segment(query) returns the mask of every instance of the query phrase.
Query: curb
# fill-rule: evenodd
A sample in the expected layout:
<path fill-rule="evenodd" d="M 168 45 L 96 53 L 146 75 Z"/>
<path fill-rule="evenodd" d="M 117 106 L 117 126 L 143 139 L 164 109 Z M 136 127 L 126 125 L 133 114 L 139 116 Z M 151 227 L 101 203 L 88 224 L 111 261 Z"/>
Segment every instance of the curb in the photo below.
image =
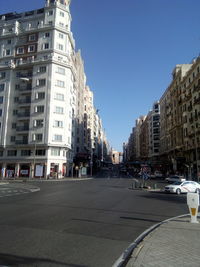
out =
<path fill-rule="evenodd" d="M 130 244 L 128 248 L 124 251 L 117 261 L 111 266 L 113 267 L 122 267 L 126 266 L 127 263 L 130 257 L 134 250 L 143 239 L 149 234 L 161 225 L 175 219 L 186 217 L 191 215 L 189 213 L 187 214 L 181 215 L 167 219 L 159 223 L 152 226 L 146 230 L 136 238 L 134 242 Z"/>

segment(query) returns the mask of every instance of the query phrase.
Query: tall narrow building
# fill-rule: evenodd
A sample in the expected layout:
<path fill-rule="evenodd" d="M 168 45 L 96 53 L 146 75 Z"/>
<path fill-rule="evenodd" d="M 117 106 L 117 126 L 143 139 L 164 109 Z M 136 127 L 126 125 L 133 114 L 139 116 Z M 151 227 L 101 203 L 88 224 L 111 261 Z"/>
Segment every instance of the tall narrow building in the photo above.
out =
<path fill-rule="evenodd" d="M 12 13 L 0 15 L 0 162 L 1 176 L 13 176 L 46 177 L 51 176 L 62 177 L 67 175 L 72 165 L 73 155 L 72 144 L 74 136 L 74 118 L 76 115 L 76 73 L 74 68 L 75 44 L 71 31 L 71 17 L 69 9 L 70 0 L 47 0 L 44 8 L 23 13 Z"/>

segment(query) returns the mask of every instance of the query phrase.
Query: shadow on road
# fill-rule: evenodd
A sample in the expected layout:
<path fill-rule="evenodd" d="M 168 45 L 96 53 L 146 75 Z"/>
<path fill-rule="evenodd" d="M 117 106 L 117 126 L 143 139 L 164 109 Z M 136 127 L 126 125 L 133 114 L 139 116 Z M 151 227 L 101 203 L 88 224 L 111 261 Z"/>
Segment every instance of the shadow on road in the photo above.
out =
<path fill-rule="evenodd" d="M 181 203 L 179 202 L 183 203 L 186 203 L 186 195 L 182 194 L 184 195 L 169 194 L 164 192 L 149 192 L 149 194 L 143 195 L 141 195 L 141 197 L 149 199 L 153 199 L 151 198 L 157 199 L 163 201 L 172 202 Z"/>
<path fill-rule="evenodd" d="M 160 220 L 156 220 L 148 219 L 140 218 L 130 217 L 122 216 L 120 217 L 121 219 L 132 220 L 147 221 L 149 222 L 158 223 L 160 222 Z"/>
<path fill-rule="evenodd" d="M 43 267 L 44 266 L 61 266 L 78 267 L 87 267 L 86 265 L 82 265 L 70 264 L 58 261 L 48 259 L 40 258 L 25 257 L 8 254 L 6 254 L 0 253 L 0 266 L 2 266 L 2 264 L 8 266 L 25 266 L 29 265 L 36 266 L 40 266 L 41 263 Z"/>

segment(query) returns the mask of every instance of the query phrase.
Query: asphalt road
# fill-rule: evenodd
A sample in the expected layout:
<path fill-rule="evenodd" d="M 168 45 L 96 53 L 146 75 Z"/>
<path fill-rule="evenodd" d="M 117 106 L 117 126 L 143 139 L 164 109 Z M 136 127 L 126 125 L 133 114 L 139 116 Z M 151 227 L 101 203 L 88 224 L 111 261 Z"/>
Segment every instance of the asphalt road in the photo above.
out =
<path fill-rule="evenodd" d="M 131 190 L 132 180 L 114 170 L 115 171 L 106 171 L 94 179 L 81 181 L 43 182 L 33 184 L 39 186 L 41 190 L 34 193 L 5 197 L 0 198 L 0 265 L 11 266 L 61 266 L 84 267 L 111 267 L 123 252 L 141 233 L 154 224 L 171 217 L 177 216 L 188 212 L 185 195 L 178 196 L 161 193 L 154 193 L 142 190 Z"/>

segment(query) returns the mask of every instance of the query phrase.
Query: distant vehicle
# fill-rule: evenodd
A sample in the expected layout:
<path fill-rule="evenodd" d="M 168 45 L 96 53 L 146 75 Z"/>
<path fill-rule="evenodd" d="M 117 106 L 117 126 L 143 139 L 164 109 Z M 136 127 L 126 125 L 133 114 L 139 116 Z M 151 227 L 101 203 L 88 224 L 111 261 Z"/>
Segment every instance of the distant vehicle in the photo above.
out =
<path fill-rule="evenodd" d="M 128 170 L 124 167 L 119 170 L 122 172 L 126 172 Z"/>
<path fill-rule="evenodd" d="M 168 177 L 165 179 L 168 183 L 178 182 L 182 182 L 186 181 L 185 177 L 183 176 L 176 175 L 172 175 Z"/>
<path fill-rule="evenodd" d="M 151 176 L 149 177 L 153 179 L 156 178 L 163 178 L 163 174 L 159 171 L 155 171 L 154 174 L 149 175 Z"/>
<path fill-rule="evenodd" d="M 178 181 L 179 182 L 176 182 L 170 185 L 166 186 L 165 187 L 165 192 L 170 193 L 175 193 L 179 195 L 179 194 L 184 193 L 193 192 L 200 193 L 200 184 L 196 183 L 198 182 L 190 181 L 186 181 L 182 182 Z"/>

